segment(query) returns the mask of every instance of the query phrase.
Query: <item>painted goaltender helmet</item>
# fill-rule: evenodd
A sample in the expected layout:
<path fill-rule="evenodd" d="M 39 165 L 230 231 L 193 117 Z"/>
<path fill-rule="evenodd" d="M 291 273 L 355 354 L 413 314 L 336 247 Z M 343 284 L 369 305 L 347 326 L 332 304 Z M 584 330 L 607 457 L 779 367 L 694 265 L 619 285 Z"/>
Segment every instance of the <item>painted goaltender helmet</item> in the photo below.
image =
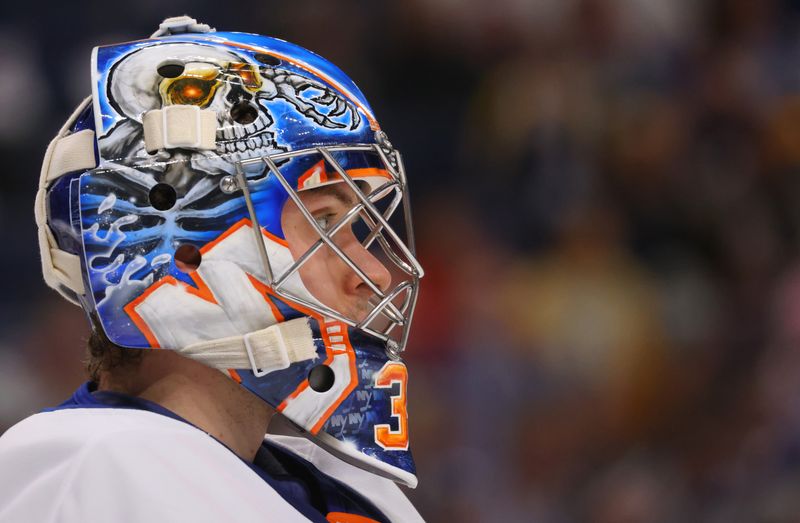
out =
<path fill-rule="evenodd" d="M 405 176 L 401 157 L 381 130 L 363 94 L 347 76 L 327 60 L 288 42 L 252 34 L 217 32 L 185 16 L 166 20 L 150 39 L 95 48 L 92 57 L 93 94 L 80 105 L 50 145 L 43 164 L 36 210 L 45 281 L 69 300 L 82 306 L 112 342 L 124 348 L 169 348 L 222 371 L 275 408 L 317 443 L 358 466 L 414 487 L 417 480 L 409 447 L 405 395 L 408 374 L 400 356 L 405 346 L 422 270 L 415 258 Z M 358 278 L 364 300 L 358 315 L 338 308 L 310 290 L 302 275 L 304 265 L 322 250 L 334 255 Z M 304 195 L 337 184 L 353 198 L 345 213 L 322 221 L 304 205 Z M 282 212 L 292 204 L 317 238 L 304 252 L 293 252 L 282 226 Z M 380 282 L 336 240 L 343 230 L 359 240 L 359 248 L 388 271 L 393 280 Z"/>

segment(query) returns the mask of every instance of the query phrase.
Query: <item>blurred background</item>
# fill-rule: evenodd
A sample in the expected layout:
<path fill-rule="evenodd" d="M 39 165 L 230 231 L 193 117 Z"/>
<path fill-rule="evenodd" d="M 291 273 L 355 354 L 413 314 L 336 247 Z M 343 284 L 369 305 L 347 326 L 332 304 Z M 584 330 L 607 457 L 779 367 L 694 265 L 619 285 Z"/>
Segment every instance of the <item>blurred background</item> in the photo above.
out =
<path fill-rule="evenodd" d="M 0 433 L 28 414 L 65 399 L 84 379 L 82 360 L 87 329 L 82 313 L 46 289 L 40 277 L 32 204 L 45 146 L 77 103 L 90 92 L 89 57 L 92 46 L 147 37 L 164 17 L 189 14 L 220 29 L 254 32 L 283 38 L 318 52 L 343 68 L 363 89 L 394 144 L 404 153 L 412 190 L 420 258 L 427 269 L 409 350 L 412 447 L 418 463 L 420 486 L 408 494 L 430 522 L 800 522 L 800 116 L 800 2 L 781 0 L 412 0 L 177 1 L 143 0 L 127 3 L 89 2 L 17 2 L 4 6 L 0 21 L 0 224 L 2 288 L 0 295 Z"/>

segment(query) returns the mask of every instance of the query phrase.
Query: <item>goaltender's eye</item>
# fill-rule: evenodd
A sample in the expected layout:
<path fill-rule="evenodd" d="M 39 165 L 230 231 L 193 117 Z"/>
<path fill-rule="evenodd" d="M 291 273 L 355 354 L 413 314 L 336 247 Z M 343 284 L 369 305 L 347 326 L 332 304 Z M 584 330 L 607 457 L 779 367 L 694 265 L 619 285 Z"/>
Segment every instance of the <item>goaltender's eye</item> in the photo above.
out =
<path fill-rule="evenodd" d="M 323 231 L 327 231 L 330 225 L 332 224 L 334 216 L 333 214 L 327 214 L 315 217 L 315 220 L 318 225 Z"/>

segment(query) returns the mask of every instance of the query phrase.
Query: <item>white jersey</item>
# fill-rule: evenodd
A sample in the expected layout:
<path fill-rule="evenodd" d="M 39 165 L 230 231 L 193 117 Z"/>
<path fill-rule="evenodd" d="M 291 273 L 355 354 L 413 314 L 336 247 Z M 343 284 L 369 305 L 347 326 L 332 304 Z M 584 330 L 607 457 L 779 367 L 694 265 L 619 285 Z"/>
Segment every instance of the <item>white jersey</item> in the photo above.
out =
<path fill-rule="evenodd" d="M 33 415 L 10 429 L 0 439 L 0 522 L 162 522 L 171 521 L 216 522 L 224 521 L 251 522 L 361 521 L 370 522 L 375 520 L 328 513 L 323 519 L 286 499 L 232 452 L 204 432 L 186 423 L 154 412 L 132 409 L 102 408 L 71 408 Z M 423 520 L 395 484 L 345 463 L 305 439 L 287 436 L 270 436 L 273 444 L 315 465 L 320 471 L 346 485 L 370 501 L 391 521 L 415 522 Z"/>

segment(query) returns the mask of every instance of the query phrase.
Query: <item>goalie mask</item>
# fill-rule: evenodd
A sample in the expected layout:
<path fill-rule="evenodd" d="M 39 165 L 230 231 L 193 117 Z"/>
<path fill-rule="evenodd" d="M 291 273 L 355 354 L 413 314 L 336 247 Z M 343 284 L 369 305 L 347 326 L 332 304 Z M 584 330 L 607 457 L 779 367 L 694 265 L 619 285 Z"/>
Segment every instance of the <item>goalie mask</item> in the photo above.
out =
<path fill-rule="evenodd" d="M 112 343 L 129 348 L 174 350 L 223 372 L 274 407 L 320 445 L 358 466 L 413 487 L 417 480 L 409 448 L 406 403 L 407 370 L 400 357 L 406 343 L 422 271 L 415 258 L 405 176 L 401 158 L 380 129 L 365 98 L 352 81 L 329 61 L 292 44 L 259 35 L 216 32 L 185 17 L 167 20 L 151 39 L 95 48 L 92 56 L 93 94 L 75 112 L 49 147 L 43 166 L 36 211 L 46 283 L 93 315 Z"/>

